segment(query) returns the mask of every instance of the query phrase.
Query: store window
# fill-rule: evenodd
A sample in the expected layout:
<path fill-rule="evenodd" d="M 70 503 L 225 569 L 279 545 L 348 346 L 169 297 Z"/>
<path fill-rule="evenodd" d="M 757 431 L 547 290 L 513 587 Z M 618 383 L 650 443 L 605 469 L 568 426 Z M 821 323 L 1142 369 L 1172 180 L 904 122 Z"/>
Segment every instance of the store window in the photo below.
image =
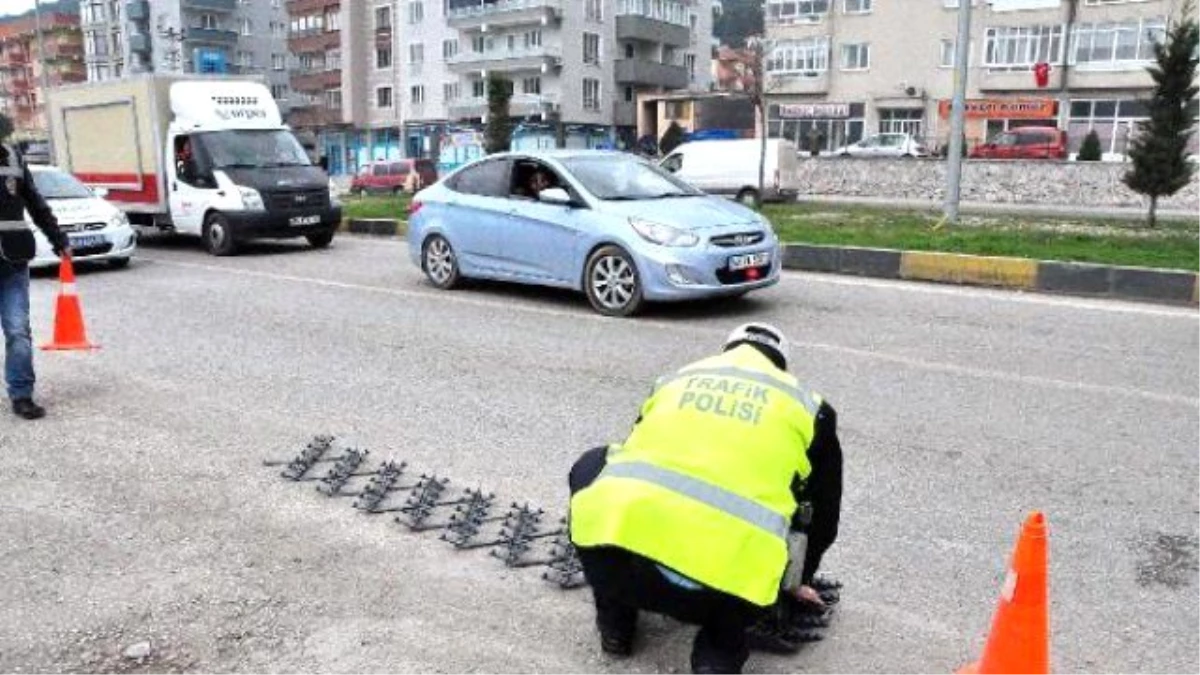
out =
<path fill-rule="evenodd" d="M 793 142 L 802 153 L 808 151 L 811 142 L 815 141 L 820 151 L 825 152 L 859 141 L 864 137 L 866 104 L 862 103 L 803 106 L 775 105 L 769 106 L 768 133 L 770 137 L 786 139 Z"/>
<path fill-rule="evenodd" d="M 923 137 L 924 110 L 920 109 L 889 109 L 885 108 L 879 110 L 880 117 L 879 122 L 879 133 L 905 133 L 920 141 Z"/>

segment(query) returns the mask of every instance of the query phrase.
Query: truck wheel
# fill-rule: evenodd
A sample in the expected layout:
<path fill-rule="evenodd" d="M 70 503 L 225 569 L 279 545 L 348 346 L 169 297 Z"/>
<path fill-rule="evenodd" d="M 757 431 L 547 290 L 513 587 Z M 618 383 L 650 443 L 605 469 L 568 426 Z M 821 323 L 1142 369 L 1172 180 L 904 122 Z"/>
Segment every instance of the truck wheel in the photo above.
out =
<path fill-rule="evenodd" d="M 313 248 L 321 249 L 326 248 L 332 243 L 335 235 L 335 231 L 329 231 L 329 232 L 306 235 L 306 239 Z"/>
<path fill-rule="evenodd" d="M 219 213 L 209 213 L 205 220 L 202 234 L 206 250 L 212 255 L 219 256 L 226 256 L 233 255 L 237 249 L 237 243 L 234 239 L 233 234 L 226 218 Z"/>
<path fill-rule="evenodd" d="M 743 205 L 749 207 L 754 207 L 758 205 L 759 200 L 759 196 L 756 190 L 749 188 L 745 188 L 737 194 L 736 200 Z"/>

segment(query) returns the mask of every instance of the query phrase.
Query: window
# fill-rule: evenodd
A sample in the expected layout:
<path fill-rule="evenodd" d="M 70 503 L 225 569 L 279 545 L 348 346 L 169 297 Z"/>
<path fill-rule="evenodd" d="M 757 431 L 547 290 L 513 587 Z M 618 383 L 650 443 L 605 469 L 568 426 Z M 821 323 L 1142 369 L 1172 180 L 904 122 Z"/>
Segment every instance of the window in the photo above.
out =
<path fill-rule="evenodd" d="M 444 83 L 443 88 L 443 99 L 448 102 L 457 100 L 460 96 L 460 85 L 457 81 L 452 83 Z"/>
<path fill-rule="evenodd" d="M 692 83 L 696 81 L 696 54 L 684 54 L 684 66 L 689 75 L 689 79 Z"/>
<path fill-rule="evenodd" d="M 417 105 L 423 104 L 425 99 L 424 85 L 415 85 L 410 87 L 410 100 L 412 104 Z"/>
<path fill-rule="evenodd" d="M 870 66 L 870 47 L 869 43 L 860 43 L 856 44 L 845 44 L 841 46 L 841 69 L 850 71 L 861 70 L 867 70 Z"/>
<path fill-rule="evenodd" d="M 765 19 L 766 23 L 783 23 L 808 22 L 815 21 L 829 12 L 830 0 L 768 0 L 766 7 Z"/>
<path fill-rule="evenodd" d="M 589 110 L 600 110 L 600 80 L 586 77 L 583 81 L 583 108 Z"/>
<path fill-rule="evenodd" d="M 450 39 L 448 40 L 444 40 L 442 46 L 443 58 L 447 60 L 454 58 L 458 54 L 459 44 L 456 39 Z"/>
<path fill-rule="evenodd" d="M 275 84 L 271 86 L 272 97 L 279 101 L 287 101 L 287 95 L 288 89 L 286 84 Z"/>
<path fill-rule="evenodd" d="M 376 89 L 376 108 L 392 108 L 392 88 L 389 86 L 382 86 L 377 88 Z"/>
<path fill-rule="evenodd" d="M 219 28 L 219 21 L 215 14 L 204 13 L 199 16 L 199 24 L 200 28 L 211 30 L 215 30 Z"/>
<path fill-rule="evenodd" d="M 424 17 L 423 4 L 422 0 L 413 0 L 409 5 L 409 24 L 416 24 L 422 22 Z"/>
<path fill-rule="evenodd" d="M 340 30 L 340 11 L 334 10 L 325 14 L 325 22 L 328 31 L 336 31 Z"/>
<path fill-rule="evenodd" d="M 531 77 L 522 79 L 522 93 L 528 95 L 541 95 L 541 81 L 540 77 Z"/>
<path fill-rule="evenodd" d="M 811 38 L 780 43 L 776 46 L 766 64 L 766 70 L 771 73 L 798 73 L 815 75 L 828 69 L 830 41 L 827 36 Z"/>
<path fill-rule="evenodd" d="M 843 106 L 823 106 L 819 104 L 807 106 L 768 105 L 768 137 L 781 138 L 794 142 L 798 148 L 808 149 L 812 141 L 817 141 L 819 150 L 828 151 L 857 142 L 863 138 L 865 130 L 865 105 L 861 103 L 851 103 L 842 110 L 834 110 Z"/>
<path fill-rule="evenodd" d="M 624 98 L 623 96 L 625 102 L 633 102 L 635 99 L 635 92 L 633 86 L 625 86 L 624 89 Z"/>
<path fill-rule="evenodd" d="M 245 36 L 249 36 L 253 35 L 253 25 L 252 21 L 248 18 L 242 18 L 240 23 L 241 29 L 241 35 Z"/>
<path fill-rule="evenodd" d="M 390 30 L 391 26 L 391 8 L 386 6 L 375 8 L 375 27 L 377 31 Z"/>
<path fill-rule="evenodd" d="M 472 80 L 472 97 L 476 99 L 481 99 L 486 97 L 486 81 L 482 80 Z"/>
<path fill-rule="evenodd" d="M 237 62 L 239 67 L 245 68 L 249 68 L 253 67 L 253 58 L 254 56 L 252 52 L 244 51 L 237 51 Z"/>
<path fill-rule="evenodd" d="M 337 110 L 341 111 L 342 105 L 342 91 L 340 88 L 326 91 L 325 94 L 325 104 L 328 109 Z"/>
<path fill-rule="evenodd" d="M 383 69 L 391 67 L 392 61 L 392 52 L 390 47 L 376 48 L 376 69 Z"/>
<path fill-rule="evenodd" d="M 481 35 L 472 37 L 472 50 L 474 53 L 481 54 L 485 52 L 488 47 L 486 37 Z"/>
<path fill-rule="evenodd" d="M 1089 131 L 1095 130 L 1100 138 L 1103 153 L 1126 154 L 1129 141 L 1137 132 L 1137 123 L 1149 119 L 1149 112 L 1144 102 L 1132 99 L 1114 100 L 1109 99 L 1089 100 L 1071 100 L 1068 129 L 1070 152 L 1078 152 L 1084 138 Z M 1188 116 L 1195 119 L 1200 112 L 1194 102 Z M 1194 135 L 1188 146 L 1193 153 L 1198 144 Z"/>
<path fill-rule="evenodd" d="M 1102 69 L 1107 68 L 1118 69 L 1132 67 L 1139 68 L 1154 58 L 1153 45 L 1165 38 L 1166 22 L 1161 18 L 1152 18 L 1119 23 L 1080 23 L 1075 26 L 1071 42 L 1070 63 L 1084 65 L 1089 68 Z"/>
<path fill-rule="evenodd" d="M 592 33 L 583 33 L 583 63 L 599 65 L 600 61 L 600 35 Z"/>
<path fill-rule="evenodd" d="M 542 34 L 541 30 L 534 30 L 524 33 L 524 47 L 528 50 L 537 48 L 542 45 Z"/>
<path fill-rule="evenodd" d="M 334 49 L 326 52 L 325 58 L 326 60 L 326 70 L 341 70 L 341 59 L 340 57 L 341 53 L 340 49 Z"/>
<path fill-rule="evenodd" d="M 625 43 L 624 48 L 624 54 L 626 59 L 631 59 L 635 57 L 635 46 L 631 43 Z"/>
<path fill-rule="evenodd" d="M 409 51 L 409 63 L 422 63 L 424 60 L 424 52 L 423 43 L 410 44 Z"/>
<path fill-rule="evenodd" d="M 906 133 L 918 140 L 922 137 L 922 131 L 924 111 L 919 109 L 880 109 L 880 133 L 891 134 L 899 134 Z"/>
<path fill-rule="evenodd" d="M 486 160 L 476 165 L 465 169 L 458 173 L 450 183 L 449 187 L 456 192 L 481 196 L 496 197 L 505 197 L 509 191 L 509 162 L 505 160 Z"/>
<path fill-rule="evenodd" d="M 678 0 L 617 0 L 617 15 L 630 15 L 641 16 L 685 27 L 689 26 L 689 4 Z"/>
<path fill-rule="evenodd" d="M 272 69 L 277 71 L 286 70 L 286 55 L 279 53 L 273 53 L 271 59 Z"/>
<path fill-rule="evenodd" d="M 601 22 L 603 18 L 602 11 L 602 0 L 585 0 L 585 19 L 588 21 L 597 22 Z"/>
<path fill-rule="evenodd" d="M 848 14 L 858 14 L 871 12 L 872 8 L 872 0 L 844 0 L 843 13 Z"/>
<path fill-rule="evenodd" d="M 1046 25 L 1044 26 L 1021 26 L 988 28 L 986 32 L 985 55 L 985 66 L 992 68 L 1000 68 L 1027 69 L 1040 62 L 1061 63 L 1063 52 L 1063 25 Z"/>

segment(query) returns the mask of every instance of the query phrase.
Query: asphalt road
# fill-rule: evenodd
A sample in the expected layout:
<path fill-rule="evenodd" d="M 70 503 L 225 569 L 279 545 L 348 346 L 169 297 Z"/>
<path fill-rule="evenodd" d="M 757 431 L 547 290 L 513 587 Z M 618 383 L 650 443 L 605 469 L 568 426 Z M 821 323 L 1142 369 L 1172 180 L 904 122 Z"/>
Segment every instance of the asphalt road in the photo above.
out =
<path fill-rule="evenodd" d="M 432 290 L 409 264 L 402 244 L 342 237 L 327 252 L 274 244 L 230 260 L 207 257 L 190 241 L 147 244 L 130 270 L 82 272 L 79 285 L 89 329 L 101 351 L 39 355 L 40 394 L 52 416 L 34 425 L 0 416 L 0 671 L 176 670 L 286 672 L 685 672 L 693 630 L 653 616 L 642 622 L 647 639 L 634 659 L 619 662 L 600 656 L 586 590 L 557 590 L 531 569 L 509 570 L 482 551 L 456 552 L 432 533 L 411 534 L 385 516 L 367 516 L 305 484 L 286 483 L 262 459 L 293 457 L 314 434 L 329 433 L 371 452 L 370 464 L 392 457 L 452 479 L 451 487 L 478 486 L 564 514 L 567 469 L 583 449 L 622 438 L 655 377 L 716 349 L 727 330 L 749 317 L 777 322 L 793 337 L 797 372 L 839 408 L 847 475 L 842 535 L 824 570 L 846 583 L 828 639 L 788 658 L 754 654 L 749 671 L 852 672 L 951 672 L 979 654 L 1021 520 L 1033 509 L 1045 510 L 1050 524 L 1053 664 L 1056 671 L 1197 672 L 1198 379 L 1198 319 L 1193 310 L 791 273 L 777 287 L 739 302 L 657 308 L 637 321 L 594 316 L 580 296 L 489 285 L 448 293 Z M 34 280 L 35 339 L 48 337 L 56 280 Z M 152 646 L 146 662 L 127 660 L 121 652 L 147 639 Z"/>

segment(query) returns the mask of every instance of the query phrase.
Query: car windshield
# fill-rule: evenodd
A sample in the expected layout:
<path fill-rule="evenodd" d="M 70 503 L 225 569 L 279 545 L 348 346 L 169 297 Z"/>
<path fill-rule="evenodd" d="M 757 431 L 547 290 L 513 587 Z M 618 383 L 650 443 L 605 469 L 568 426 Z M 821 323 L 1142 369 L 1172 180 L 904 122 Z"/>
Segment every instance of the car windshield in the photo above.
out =
<path fill-rule="evenodd" d="M 86 199 L 95 197 L 88 187 L 73 176 L 67 173 L 59 171 L 32 171 L 35 186 L 44 199 Z"/>
<path fill-rule="evenodd" d="M 303 147 L 288 130 L 229 130 L 203 133 L 199 137 L 212 162 L 213 168 L 307 166 L 312 165 Z"/>
<path fill-rule="evenodd" d="M 602 200 L 616 200 L 631 201 L 700 196 L 704 193 L 656 166 L 631 158 L 620 156 L 579 156 L 562 159 L 561 162 L 584 187 L 587 191 Z"/>

